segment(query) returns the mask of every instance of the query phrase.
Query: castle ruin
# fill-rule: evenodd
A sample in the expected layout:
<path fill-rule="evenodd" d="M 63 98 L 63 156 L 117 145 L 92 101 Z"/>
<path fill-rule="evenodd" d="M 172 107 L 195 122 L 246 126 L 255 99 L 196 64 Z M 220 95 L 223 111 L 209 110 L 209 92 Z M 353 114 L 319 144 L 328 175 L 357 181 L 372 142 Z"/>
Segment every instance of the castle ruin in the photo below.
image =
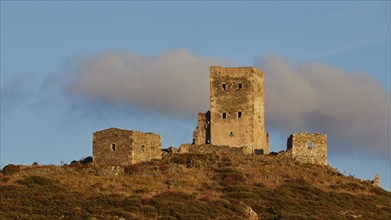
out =
<path fill-rule="evenodd" d="M 193 144 L 182 144 L 179 150 L 171 150 L 180 153 L 195 153 L 226 152 L 234 154 L 269 154 L 269 136 L 265 129 L 264 90 L 264 72 L 253 67 L 232 67 L 210 66 L 210 110 L 205 113 L 198 113 L 198 119 L 197 126 L 193 133 Z M 160 136 L 156 134 L 112 128 L 93 133 L 93 162 L 102 165 L 128 165 L 162 158 L 162 141 Z M 327 165 L 327 135 L 318 133 L 312 134 L 303 133 L 292 134 L 288 139 L 287 154 L 300 162 Z"/>
<path fill-rule="evenodd" d="M 264 110 L 264 72 L 253 67 L 242 67 L 236 68 L 216 66 L 210 66 L 210 111 L 198 114 L 198 125 L 194 133 L 194 145 L 208 144 L 220 146 L 239 147 L 244 148 L 246 153 L 252 153 L 269 154 L 269 141 L 268 136 L 265 131 Z"/>
<path fill-rule="evenodd" d="M 146 161 L 149 161 L 153 159 L 161 159 L 161 149 L 162 141 L 160 135 L 130 130 L 126 130 L 115 128 L 111 128 L 93 133 L 93 161 L 100 165 L 129 165 Z"/>

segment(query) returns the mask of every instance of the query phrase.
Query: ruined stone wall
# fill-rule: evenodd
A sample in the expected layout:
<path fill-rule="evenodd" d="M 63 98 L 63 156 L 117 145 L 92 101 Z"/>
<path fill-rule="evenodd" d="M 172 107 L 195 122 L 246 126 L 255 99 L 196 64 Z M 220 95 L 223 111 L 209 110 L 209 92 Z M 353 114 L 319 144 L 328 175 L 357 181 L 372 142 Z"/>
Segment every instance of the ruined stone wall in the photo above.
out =
<path fill-rule="evenodd" d="M 251 79 L 253 83 L 253 93 L 252 91 L 253 99 L 253 122 L 254 124 L 253 131 L 254 148 L 258 150 L 263 150 L 263 154 L 269 154 L 269 138 L 265 130 L 265 123 L 264 92 L 265 94 L 264 87 L 264 72 L 254 68 L 254 73 Z M 261 147 L 255 147 L 259 145 Z"/>
<path fill-rule="evenodd" d="M 373 181 L 373 185 L 376 187 L 379 187 L 380 185 L 380 175 L 378 174 L 376 174 Z"/>
<path fill-rule="evenodd" d="M 309 163 L 327 165 L 327 135 L 319 133 L 311 134 L 304 132 L 293 134 L 288 138 L 287 148 L 288 152 L 294 159 L 304 163 Z"/>
<path fill-rule="evenodd" d="M 150 133 L 141 133 L 143 132 L 125 130 L 115 128 L 111 128 L 93 133 L 93 162 L 100 165 L 128 165 L 154 159 L 161 159 L 161 137 L 158 135 Z"/>
<path fill-rule="evenodd" d="M 263 72 L 257 69 L 252 67 L 232 68 L 228 68 L 216 66 L 210 66 L 210 103 L 211 137 L 210 144 L 215 145 L 234 147 L 243 147 L 248 153 L 252 153 L 256 149 L 260 149 L 263 153 L 268 154 L 269 150 L 266 138 L 264 115 L 264 85 Z"/>
<path fill-rule="evenodd" d="M 160 135 L 155 134 L 151 133 L 133 132 L 132 139 L 133 137 L 132 152 L 132 164 L 148 161 L 149 161 L 153 159 L 161 159 L 162 155 L 161 148 L 162 144 L 162 140 L 160 136 Z"/>
<path fill-rule="evenodd" d="M 208 144 L 199 145 L 189 144 L 181 144 L 178 153 L 182 154 L 183 153 L 202 154 L 208 153 L 215 154 L 247 154 L 246 149 L 245 149 L 241 147 L 234 147 L 236 148 L 225 146 L 219 146 Z"/>
<path fill-rule="evenodd" d="M 102 165 L 116 165 L 120 164 L 125 165 L 131 164 L 132 157 L 131 153 L 132 137 L 132 131 L 123 130 L 114 128 L 111 128 L 104 130 L 93 133 L 93 162 Z"/>
<path fill-rule="evenodd" d="M 193 133 L 193 144 L 199 145 L 206 144 L 210 142 L 210 113 L 209 111 L 206 113 L 198 113 L 198 123 L 196 128 L 194 132 Z"/>

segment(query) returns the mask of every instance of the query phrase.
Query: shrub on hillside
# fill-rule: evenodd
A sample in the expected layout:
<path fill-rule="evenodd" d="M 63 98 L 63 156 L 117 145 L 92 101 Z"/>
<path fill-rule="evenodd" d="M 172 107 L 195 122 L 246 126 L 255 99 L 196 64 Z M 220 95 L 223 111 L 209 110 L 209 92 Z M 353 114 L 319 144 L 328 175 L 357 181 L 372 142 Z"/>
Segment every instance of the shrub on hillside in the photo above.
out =
<path fill-rule="evenodd" d="M 93 158 L 90 156 L 89 156 L 85 158 L 80 160 L 81 163 L 83 164 L 87 164 L 93 162 Z"/>
<path fill-rule="evenodd" d="M 73 160 L 68 167 L 73 168 L 75 170 L 82 170 L 84 166 L 83 165 L 80 161 Z"/>
<path fill-rule="evenodd" d="M 13 164 L 9 164 L 7 165 L 3 168 L 2 173 L 5 175 L 10 175 L 19 171 L 20 169 L 18 168 L 20 167 Z"/>
<path fill-rule="evenodd" d="M 228 167 L 232 165 L 231 159 L 228 157 L 223 157 L 218 164 L 219 167 Z"/>
<path fill-rule="evenodd" d="M 207 166 L 207 164 L 211 164 L 216 159 L 213 155 L 209 154 L 179 154 L 172 158 L 172 162 L 178 164 L 184 164 L 188 167 L 186 168 L 201 168 Z"/>
<path fill-rule="evenodd" d="M 228 174 L 224 174 L 223 176 L 221 185 L 224 186 L 228 186 L 232 185 L 243 184 L 243 183 L 246 179 L 242 174 L 238 173 L 226 173 Z"/>
<path fill-rule="evenodd" d="M 197 200 L 194 194 L 189 194 L 184 192 L 172 191 L 167 191 L 155 196 L 150 200 L 148 205 L 155 207 L 159 215 L 165 217 L 162 219 L 170 219 L 174 217 L 176 219 L 218 219 L 216 218 L 225 219 L 240 219 L 244 213 L 244 207 L 240 204 L 236 203 L 231 203 L 226 200 L 215 200 L 208 202 Z"/>
<path fill-rule="evenodd" d="M 139 164 L 135 164 L 133 165 L 125 166 L 124 168 L 124 172 L 127 174 L 133 175 L 134 174 L 141 174 L 139 173 L 143 172 L 143 168 L 140 166 L 143 166 Z"/>
<path fill-rule="evenodd" d="M 362 185 L 354 182 L 348 182 L 350 183 L 342 184 L 339 186 L 343 189 L 345 189 L 351 191 L 358 191 L 367 189 Z"/>
<path fill-rule="evenodd" d="M 229 186 L 242 184 L 246 181 L 246 177 L 240 171 L 232 169 L 233 168 L 221 168 L 219 169 L 215 169 L 216 175 L 214 178 L 216 180 L 220 183 L 221 186 L 227 187 Z"/>
<path fill-rule="evenodd" d="M 56 181 L 55 181 L 51 179 L 39 176 L 31 176 L 21 180 L 16 181 L 20 184 L 25 185 L 31 188 L 33 187 L 40 186 L 44 186 L 55 185 Z"/>

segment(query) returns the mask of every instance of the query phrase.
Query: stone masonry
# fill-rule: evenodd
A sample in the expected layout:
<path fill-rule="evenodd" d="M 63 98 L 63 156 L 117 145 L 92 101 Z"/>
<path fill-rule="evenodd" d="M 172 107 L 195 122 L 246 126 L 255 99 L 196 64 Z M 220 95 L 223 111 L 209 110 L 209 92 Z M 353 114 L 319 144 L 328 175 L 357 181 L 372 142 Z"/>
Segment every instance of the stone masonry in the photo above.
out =
<path fill-rule="evenodd" d="M 289 154 L 296 160 L 305 163 L 319 164 L 326 165 L 328 164 L 327 159 L 327 135 L 319 133 L 311 134 L 304 132 L 293 134 L 288 138 L 287 145 L 287 149 Z"/>
<path fill-rule="evenodd" d="M 205 113 L 198 113 L 198 124 L 194 132 L 193 133 L 193 144 L 197 145 L 208 144 L 210 143 L 210 113 L 209 111 Z"/>
<path fill-rule="evenodd" d="M 206 117 L 207 114 L 200 113 L 198 117 L 198 127 L 194 133 L 194 144 L 198 145 L 207 143 L 213 145 L 235 147 L 244 148 L 247 154 L 256 152 L 263 154 L 269 154 L 269 148 L 268 137 L 265 131 L 264 110 L 264 72 L 253 67 L 241 67 L 235 68 L 216 66 L 210 66 L 210 118 Z"/>
<path fill-rule="evenodd" d="M 234 154 L 241 155 L 245 154 L 244 148 L 235 147 L 221 146 L 206 144 L 199 145 L 189 144 L 181 144 L 179 149 L 178 149 L 177 153 L 182 154 L 186 153 L 197 154 L 219 154 L 217 155 L 226 154 Z"/>
<path fill-rule="evenodd" d="M 373 185 L 376 187 L 379 187 L 380 185 L 380 175 L 378 174 L 376 174 L 373 181 Z"/>
<path fill-rule="evenodd" d="M 265 130 L 264 89 L 264 72 L 253 67 L 232 67 L 210 66 L 210 110 L 205 113 L 198 113 L 198 121 L 197 126 L 193 133 L 193 144 L 182 144 L 179 150 L 172 148 L 170 153 L 210 153 L 257 154 L 269 154 L 269 135 Z M 162 141 L 160 136 L 156 134 L 113 128 L 104 130 L 93 133 L 93 161 L 100 165 L 128 165 L 163 158 L 161 149 Z M 327 165 L 327 135 L 319 133 L 311 134 L 304 132 L 293 134 L 288 138 L 287 155 L 301 162 Z"/>
<path fill-rule="evenodd" d="M 149 161 L 153 159 L 161 159 L 161 149 L 162 141 L 159 135 L 151 133 L 145 133 L 137 131 L 114 128 L 111 128 L 93 133 L 93 162 L 100 165 L 129 165 L 146 161 Z"/>

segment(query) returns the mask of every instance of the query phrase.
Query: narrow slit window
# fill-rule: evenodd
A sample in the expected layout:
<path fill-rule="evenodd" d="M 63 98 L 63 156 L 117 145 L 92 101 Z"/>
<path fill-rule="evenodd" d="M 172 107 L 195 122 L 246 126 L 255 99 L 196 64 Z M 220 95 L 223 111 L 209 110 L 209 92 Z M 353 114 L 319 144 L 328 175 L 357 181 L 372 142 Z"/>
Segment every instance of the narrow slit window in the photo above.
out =
<path fill-rule="evenodd" d="M 222 114 L 222 118 L 225 119 L 226 119 L 227 115 L 225 112 Z"/>
<path fill-rule="evenodd" d="M 238 118 L 241 118 L 242 116 L 242 112 L 238 112 Z"/>
<path fill-rule="evenodd" d="M 222 89 L 225 90 L 226 90 L 226 84 L 224 82 L 222 85 Z"/>
<path fill-rule="evenodd" d="M 308 149 L 312 149 L 313 145 L 314 144 L 310 141 L 307 143 Z"/>
<path fill-rule="evenodd" d="M 230 133 L 231 138 L 232 137 L 234 136 L 234 132 L 232 130 Z"/>
<path fill-rule="evenodd" d="M 242 87 L 242 83 L 239 83 L 238 86 L 238 90 L 240 90 L 244 87 Z"/>
<path fill-rule="evenodd" d="M 112 151 L 116 151 L 116 144 L 111 144 L 111 149 Z"/>

